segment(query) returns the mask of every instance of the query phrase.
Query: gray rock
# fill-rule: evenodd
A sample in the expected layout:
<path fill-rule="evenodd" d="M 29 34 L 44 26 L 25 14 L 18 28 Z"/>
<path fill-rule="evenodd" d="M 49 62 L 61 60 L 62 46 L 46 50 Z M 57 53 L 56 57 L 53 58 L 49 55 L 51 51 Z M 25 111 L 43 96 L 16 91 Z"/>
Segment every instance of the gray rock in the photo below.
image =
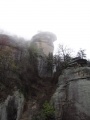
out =
<path fill-rule="evenodd" d="M 51 100 L 52 104 L 54 105 L 55 109 L 56 120 L 90 120 L 90 67 L 80 67 L 78 68 L 72 68 L 64 70 L 63 74 L 59 77 L 58 86 L 55 93 L 54 94 Z"/>
<path fill-rule="evenodd" d="M 17 91 L 15 91 L 13 95 L 14 96 L 11 96 L 9 95 L 6 100 L 2 103 L 0 103 L 0 120 L 20 120 L 20 119 L 22 112 L 24 104 L 24 96 L 20 93 Z"/>

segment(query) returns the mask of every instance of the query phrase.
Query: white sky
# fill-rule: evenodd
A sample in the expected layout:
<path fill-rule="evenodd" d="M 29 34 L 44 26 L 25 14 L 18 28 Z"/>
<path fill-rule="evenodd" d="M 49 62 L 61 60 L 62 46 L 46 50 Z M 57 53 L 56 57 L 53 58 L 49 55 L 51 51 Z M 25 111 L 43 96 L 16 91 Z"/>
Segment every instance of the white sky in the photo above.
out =
<path fill-rule="evenodd" d="M 12 34 L 15 34 L 22 37 L 29 39 L 35 34 L 39 31 L 49 31 L 55 33 L 57 37 L 57 42 L 55 42 L 55 50 L 56 50 L 58 43 L 66 45 L 76 51 L 78 51 L 80 48 L 85 49 L 86 49 L 87 57 L 90 58 L 90 53 L 89 55 L 90 49 L 90 0 L 0 0 L 0 29 L 2 29 Z"/>

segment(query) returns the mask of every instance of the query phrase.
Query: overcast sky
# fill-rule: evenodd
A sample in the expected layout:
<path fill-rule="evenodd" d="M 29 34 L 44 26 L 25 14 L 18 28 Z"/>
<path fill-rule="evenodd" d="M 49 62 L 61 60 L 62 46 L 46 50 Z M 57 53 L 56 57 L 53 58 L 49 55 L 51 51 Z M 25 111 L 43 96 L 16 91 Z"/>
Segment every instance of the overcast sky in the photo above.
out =
<path fill-rule="evenodd" d="M 66 45 L 71 48 L 75 51 L 78 51 L 80 48 L 85 49 L 86 49 L 87 57 L 90 58 L 90 14 L 90 0 L 0 0 L 0 29 L 4 30 L 12 34 L 17 34 L 15 35 L 21 36 L 25 38 L 29 39 L 35 34 L 39 31 L 49 31 L 55 33 L 57 37 L 57 42 L 55 42 L 55 50 L 56 50 L 58 43 Z"/>

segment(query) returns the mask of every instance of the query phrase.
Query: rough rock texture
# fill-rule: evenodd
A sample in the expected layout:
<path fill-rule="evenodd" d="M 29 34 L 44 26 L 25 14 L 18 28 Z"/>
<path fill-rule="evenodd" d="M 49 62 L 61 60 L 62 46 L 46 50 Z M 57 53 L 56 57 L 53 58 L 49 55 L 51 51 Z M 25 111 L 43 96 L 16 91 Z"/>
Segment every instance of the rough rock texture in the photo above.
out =
<path fill-rule="evenodd" d="M 52 71 L 47 71 L 47 60 L 46 56 L 41 56 L 43 57 L 38 57 L 38 72 L 39 76 L 43 78 L 44 77 L 53 77 L 53 73 L 50 72 Z"/>
<path fill-rule="evenodd" d="M 37 48 L 42 54 L 42 52 L 47 56 L 50 54 L 48 53 L 53 53 L 54 47 L 53 42 L 57 39 L 55 34 L 54 34 L 50 32 L 41 32 L 37 34 L 32 37 L 31 41 L 31 45 L 34 45 L 36 49 Z"/>
<path fill-rule="evenodd" d="M 36 113 L 37 115 L 38 110 L 38 106 L 39 107 L 35 100 L 31 101 L 31 100 L 27 102 L 27 107 L 23 114 L 22 115 L 21 119 L 19 120 L 32 120 L 33 117 Z"/>
<path fill-rule="evenodd" d="M 55 93 L 54 94 L 51 101 L 53 104 L 55 108 L 56 120 L 90 120 L 90 67 L 81 67 L 77 68 L 72 68 L 66 69 L 63 73 L 59 78 L 58 86 Z"/>
<path fill-rule="evenodd" d="M 6 102 L 0 103 L 0 120 L 19 120 L 21 116 L 24 104 L 24 96 L 20 93 L 17 91 L 15 91 L 13 96 L 8 96 L 6 100 L 4 101 Z"/>

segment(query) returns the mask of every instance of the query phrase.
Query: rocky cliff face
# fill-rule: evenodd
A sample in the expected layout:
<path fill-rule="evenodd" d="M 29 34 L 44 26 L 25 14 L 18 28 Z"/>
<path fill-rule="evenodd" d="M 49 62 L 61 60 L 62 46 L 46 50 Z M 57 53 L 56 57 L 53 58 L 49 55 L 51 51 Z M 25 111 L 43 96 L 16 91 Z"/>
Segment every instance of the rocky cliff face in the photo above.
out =
<path fill-rule="evenodd" d="M 63 74 L 59 77 L 58 87 L 57 87 L 56 91 L 53 96 L 51 101 L 52 101 L 53 104 L 55 108 L 56 120 L 90 120 L 90 67 L 81 67 L 77 68 L 72 68 L 64 70 Z"/>
<path fill-rule="evenodd" d="M 52 86 L 50 82 L 51 80 L 51 78 L 46 79 L 41 78 L 38 74 L 37 68 L 37 64 L 34 63 L 37 61 L 34 57 L 34 55 L 29 53 L 30 52 L 34 53 L 33 52 L 28 50 L 29 44 L 27 48 L 26 45 L 26 41 L 24 46 L 23 44 L 24 42 L 19 44 L 19 41 L 15 42 L 10 36 L 6 35 L 0 35 L 0 120 L 20 120 L 21 115 L 23 120 L 22 111 L 22 110 L 26 113 L 24 117 L 24 120 L 26 118 L 31 120 L 31 118 L 37 109 L 38 107 L 36 106 L 40 106 L 43 102 L 44 101 L 48 99 L 52 92 L 50 88 L 52 88 Z M 43 63 L 45 63 L 42 61 L 45 61 L 43 57 L 42 59 L 38 60 L 38 66 L 40 69 L 40 75 L 42 75 L 46 72 L 43 67 L 44 67 Z M 25 107 L 27 108 L 23 109 L 23 105 L 27 106 Z M 48 91 L 50 91 L 50 92 L 48 95 Z M 25 97 L 25 101 L 24 103 L 24 99 Z M 28 102 L 29 100 L 30 98 L 30 102 Z M 42 71 L 44 70 L 45 72 Z M 29 119 L 28 117 L 29 115 Z M 19 91 L 21 92 L 18 92 Z M 37 102 L 34 102 L 35 101 Z"/>
<path fill-rule="evenodd" d="M 41 55 L 42 53 L 45 54 L 47 56 L 50 54 L 48 53 L 53 53 L 54 47 L 53 43 L 57 38 L 55 37 L 57 36 L 50 32 L 41 32 L 37 34 L 32 37 L 31 41 L 31 45 L 38 49 Z"/>
<path fill-rule="evenodd" d="M 17 91 L 16 90 L 12 96 L 9 95 L 6 100 L 2 103 L 0 103 L 0 120 L 20 120 L 20 119 L 22 112 L 24 104 L 24 96 L 20 93 Z"/>

